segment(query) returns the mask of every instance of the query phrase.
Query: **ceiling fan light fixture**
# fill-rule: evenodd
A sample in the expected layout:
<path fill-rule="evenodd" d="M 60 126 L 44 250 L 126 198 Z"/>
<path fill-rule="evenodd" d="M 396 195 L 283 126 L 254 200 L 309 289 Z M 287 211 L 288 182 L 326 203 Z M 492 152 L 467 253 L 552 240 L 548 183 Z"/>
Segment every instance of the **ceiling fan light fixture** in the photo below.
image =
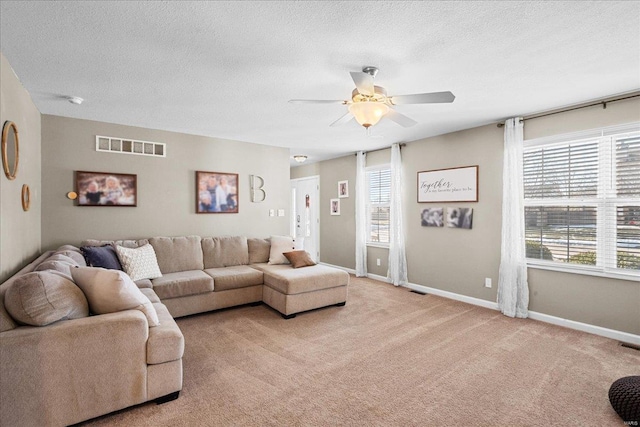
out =
<path fill-rule="evenodd" d="M 305 162 L 306 161 L 308 157 L 305 155 L 294 155 L 293 158 L 296 162 L 301 163 Z"/>
<path fill-rule="evenodd" d="M 389 111 L 389 107 L 382 102 L 370 101 L 368 102 L 355 102 L 349 105 L 349 111 L 360 125 L 366 128 L 376 125 L 383 116 Z"/>

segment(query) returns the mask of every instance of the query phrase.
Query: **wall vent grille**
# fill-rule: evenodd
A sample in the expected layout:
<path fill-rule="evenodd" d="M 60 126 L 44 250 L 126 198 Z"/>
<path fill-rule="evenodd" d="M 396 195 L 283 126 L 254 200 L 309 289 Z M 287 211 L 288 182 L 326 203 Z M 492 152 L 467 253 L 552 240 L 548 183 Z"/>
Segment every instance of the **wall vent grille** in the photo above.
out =
<path fill-rule="evenodd" d="M 103 152 L 128 154 L 158 157 L 166 157 L 166 143 L 154 142 L 104 136 L 96 135 L 96 151 Z"/>

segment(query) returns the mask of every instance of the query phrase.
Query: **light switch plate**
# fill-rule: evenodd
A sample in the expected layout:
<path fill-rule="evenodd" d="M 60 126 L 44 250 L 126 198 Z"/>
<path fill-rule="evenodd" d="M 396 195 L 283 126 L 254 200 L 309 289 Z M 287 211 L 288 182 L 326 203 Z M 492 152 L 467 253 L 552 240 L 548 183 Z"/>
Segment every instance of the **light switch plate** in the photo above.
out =
<path fill-rule="evenodd" d="M 285 214 L 285 210 L 283 209 L 278 209 L 278 217 L 283 217 Z"/>
<path fill-rule="evenodd" d="M 274 217 L 275 215 L 275 211 L 274 209 L 270 209 L 269 211 L 269 215 L 270 217 Z"/>

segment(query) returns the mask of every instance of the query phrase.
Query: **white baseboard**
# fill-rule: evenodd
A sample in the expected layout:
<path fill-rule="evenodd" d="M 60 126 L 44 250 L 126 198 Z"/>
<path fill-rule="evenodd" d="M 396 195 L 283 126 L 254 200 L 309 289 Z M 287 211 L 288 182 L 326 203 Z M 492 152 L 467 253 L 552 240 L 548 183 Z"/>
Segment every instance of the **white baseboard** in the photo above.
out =
<path fill-rule="evenodd" d="M 640 345 L 640 336 L 625 332 L 606 328 L 562 318 L 534 311 L 529 311 L 529 318 L 539 321 L 589 333 L 601 336 L 619 341 L 636 345 Z M 406 287 L 413 290 L 475 305 L 490 309 L 499 311 L 498 303 L 455 293 L 417 284 L 409 283 Z M 383 276 L 368 273 L 367 277 L 382 282 L 389 283 L 389 280 Z M 341 269 L 355 275 L 355 270 L 325 263 L 320 263 L 325 265 Z"/>
<path fill-rule="evenodd" d="M 387 277 L 373 274 L 370 273 L 366 276 L 369 278 L 387 283 L 391 283 Z"/>
<path fill-rule="evenodd" d="M 625 332 L 619 331 L 584 323 L 579 322 L 529 310 L 529 318 L 540 321 L 572 329 L 590 333 L 616 340 L 636 345 L 640 345 L 640 336 Z"/>
<path fill-rule="evenodd" d="M 452 292 L 446 291 L 417 284 L 410 283 L 405 287 L 421 292 L 435 295 L 483 307 L 495 310 L 499 309 L 497 303 L 477 298 L 454 293 Z"/>
<path fill-rule="evenodd" d="M 324 265 L 342 270 L 355 275 L 356 273 L 354 269 L 351 269 L 344 267 L 336 265 L 330 264 L 323 262 L 319 262 L 319 264 Z"/>

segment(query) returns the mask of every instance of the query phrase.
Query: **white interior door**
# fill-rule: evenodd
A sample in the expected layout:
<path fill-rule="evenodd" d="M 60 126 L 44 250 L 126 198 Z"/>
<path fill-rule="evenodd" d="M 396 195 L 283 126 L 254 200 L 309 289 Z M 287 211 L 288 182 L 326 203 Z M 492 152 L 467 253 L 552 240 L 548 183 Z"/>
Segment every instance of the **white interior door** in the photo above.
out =
<path fill-rule="evenodd" d="M 298 247 L 307 251 L 315 262 L 319 262 L 319 215 L 320 211 L 319 200 L 319 176 L 304 178 L 291 180 L 292 208 L 292 216 L 291 231 L 296 240 Z"/>

